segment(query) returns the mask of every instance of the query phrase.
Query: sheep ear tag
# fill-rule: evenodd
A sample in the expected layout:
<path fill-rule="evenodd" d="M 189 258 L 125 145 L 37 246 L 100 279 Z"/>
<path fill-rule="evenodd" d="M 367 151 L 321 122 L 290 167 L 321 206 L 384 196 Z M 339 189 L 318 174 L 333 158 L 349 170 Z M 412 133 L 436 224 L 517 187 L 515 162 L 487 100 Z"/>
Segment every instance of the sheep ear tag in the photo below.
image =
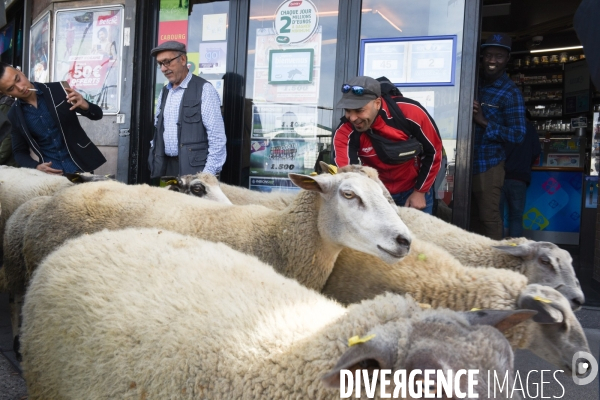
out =
<path fill-rule="evenodd" d="M 80 174 L 76 173 L 63 173 L 64 176 L 70 181 L 74 183 L 83 183 L 83 180 Z"/>
<path fill-rule="evenodd" d="M 302 189 L 310 191 L 314 191 L 320 193 L 324 193 L 323 189 L 317 180 L 320 176 L 313 176 L 297 174 L 293 173 L 289 173 L 288 176 L 294 184 Z"/>

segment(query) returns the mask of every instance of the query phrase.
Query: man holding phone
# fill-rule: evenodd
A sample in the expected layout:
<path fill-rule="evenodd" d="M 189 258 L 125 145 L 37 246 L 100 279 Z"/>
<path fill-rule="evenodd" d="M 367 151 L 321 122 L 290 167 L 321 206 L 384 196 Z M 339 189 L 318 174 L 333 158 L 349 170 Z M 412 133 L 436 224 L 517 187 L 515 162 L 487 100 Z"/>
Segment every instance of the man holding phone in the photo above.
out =
<path fill-rule="evenodd" d="M 17 99 L 7 115 L 12 125 L 12 145 L 15 158 L 20 167 L 35 168 L 46 173 L 59 175 L 76 172 L 91 172 L 107 161 L 100 151 L 91 141 L 79 123 L 77 113 L 92 120 L 100 120 L 103 115 L 101 108 L 83 99 L 82 95 L 64 83 L 55 82 L 47 83 L 30 82 L 21 71 L 5 63 L 0 63 L 0 92 Z M 39 161 L 34 160 L 30 154 L 30 148 L 37 156 Z"/>

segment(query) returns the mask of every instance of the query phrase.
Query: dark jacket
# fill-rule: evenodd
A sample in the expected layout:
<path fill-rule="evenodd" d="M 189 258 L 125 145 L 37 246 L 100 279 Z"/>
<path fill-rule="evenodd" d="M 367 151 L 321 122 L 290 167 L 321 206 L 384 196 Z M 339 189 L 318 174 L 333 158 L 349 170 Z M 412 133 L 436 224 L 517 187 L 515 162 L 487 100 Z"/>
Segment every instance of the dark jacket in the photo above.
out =
<path fill-rule="evenodd" d="M 91 120 L 98 120 L 102 118 L 103 113 L 100 107 L 90 102 L 88 111 L 79 109 L 70 111 L 71 104 L 67 103 L 65 91 L 58 82 L 39 84 L 43 93 L 43 97 L 57 125 L 62 132 L 64 141 L 73 161 L 82 171 L 89 172 L 94 170 L 107 161 L 100 151 L 91 141 L 79 123 L 77 112 Z M 15 101 L 9 112 L 8 117 L 12 125 L 12 146 L 15 159 L 20 166 L 30 168 L 35 168 L 41 163 L 46 162 L 37 143 L 28 130 L 20 101 Z M 40 160 L 39 163 L 30 157 L 30 147 Z"/>
<path fill-rule="evenodd" d="M 537 158 L 541 153 L 541 146 L 539 142 L 539 137 L 536 128 L 531 122 L 527 122 L 527 126 L 525 138 L 521 144 L 504 143 L 504 147 L 506 155 L 505 168 L 505 179 L 519 180 L 529 184 L 531 177 L 531 168 Z"/>
<path fill-rule="evenodd" d="M 0 165 L 5 165 L 14 167 L 18 167 L 13 155 L 12 148 L 12 141 L 11 137 L 12 125 L 8 119 L 7 115 L 14 101 L 15 100 L 11 97 L 5 95 L 0 97 Z"/>
<path fill-rule="evenodd" d="M 208 137 L 202 119 L 201 110 L 202 88 L 207 81 L 193 74 L 184 92 L 180 106 L 177 132 L 179 164 L 179 175 L 195 174 L 203 171 L 208 157 Z M 152 178 L 164 176 L 166 167 L 165 158 L 164 133 L 164 115 L 163 111 L 168 93 L 166 85 L 162 91 L 161 109 L 159 114 L 153 140 L 153 146 L 150 150 L 148 162 Z"/>

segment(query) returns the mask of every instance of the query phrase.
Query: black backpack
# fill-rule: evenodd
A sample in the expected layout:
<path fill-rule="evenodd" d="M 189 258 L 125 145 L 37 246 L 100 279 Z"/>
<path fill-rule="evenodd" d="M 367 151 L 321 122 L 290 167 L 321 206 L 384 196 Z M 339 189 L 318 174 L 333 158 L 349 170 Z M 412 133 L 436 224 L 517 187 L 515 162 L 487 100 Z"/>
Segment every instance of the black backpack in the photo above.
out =
<path fill-rule="evenodd" d="M 399 89 L 385 77 L 381 77 L 376 80 L 380 82 L 382 100 L 385 101 L 393 118 L 388 123 L 395 128 L 402 131 L 410 137 L 406 140 L 402 141 L 394 141 L 375 134 L 370 129 L 364 133 L 368 135 L 371 140 L 374 149 L 379 159 L 384 163 L 393 165 L 400 164 L 412 160 L 423 152 L 423 146 L 416 138 L 416 126 L 408 121 L 392 97 L 393 96 L 401 96 Z"/>

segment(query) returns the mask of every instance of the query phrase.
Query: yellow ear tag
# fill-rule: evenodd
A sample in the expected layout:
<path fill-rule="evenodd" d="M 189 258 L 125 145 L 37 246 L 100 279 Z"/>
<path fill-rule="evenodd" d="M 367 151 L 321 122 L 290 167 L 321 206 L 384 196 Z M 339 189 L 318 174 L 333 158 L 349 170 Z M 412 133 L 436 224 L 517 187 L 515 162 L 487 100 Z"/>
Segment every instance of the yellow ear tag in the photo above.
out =
<path fill-rule="evenodd" d="M 313 171 L 314 172 L 312 172 L 308 175 L 313 176 L 317 176 L 318 174 L 317 173 Z"/>
<path fill-rule="evenodd" d="M 508 245 L 515 247 L 518 245 L 515 243 L 511 243 Z"/>
<path fill-rule="evenodd" d="M 358 336 L 354 336 L 348 339 L 348 346 L 351 347 L 357 344 L 368 342 L 376 336 L 375 334 L 372 334 L 361 338 Z"/>
<path fill-rule="evenodd" d="M 553 301 L 544 298 L 540 296 L 536 296 L 535 295 L 534 300 L 549 304 L 553 303 L 551 302 Z"/>
<path fill-rule="evenodd" d="M 164 185 L 177 184 L 177 181 L 175 180 L 170 180 L 164 183 L 166 184 Z"/>
<path fill-rule="evenodd" d="M 333 175 L 336 174 L 337 174 L 338 170 L 336 166 L 334 165 L 328 165 L 328 172 Z"/>
<path fill-rule="evenodd" d="M 475 311 L 479 311 L 482 309 L 478 308 L 473 308 L 469 311 L 473 312 Z"/>
<path fill-rule="evenodd" d="M 422 309 L 430 309 L 432 308 L 430 304 L 420 303 L 418 303 L 419 307 Z"/>
<path fill-rule="evenodd" d="M 426 255 L 422 253 L 421 252 L 418 256 L 418 260 L 423 261 L 427 260 L 426 259 Z"/>

